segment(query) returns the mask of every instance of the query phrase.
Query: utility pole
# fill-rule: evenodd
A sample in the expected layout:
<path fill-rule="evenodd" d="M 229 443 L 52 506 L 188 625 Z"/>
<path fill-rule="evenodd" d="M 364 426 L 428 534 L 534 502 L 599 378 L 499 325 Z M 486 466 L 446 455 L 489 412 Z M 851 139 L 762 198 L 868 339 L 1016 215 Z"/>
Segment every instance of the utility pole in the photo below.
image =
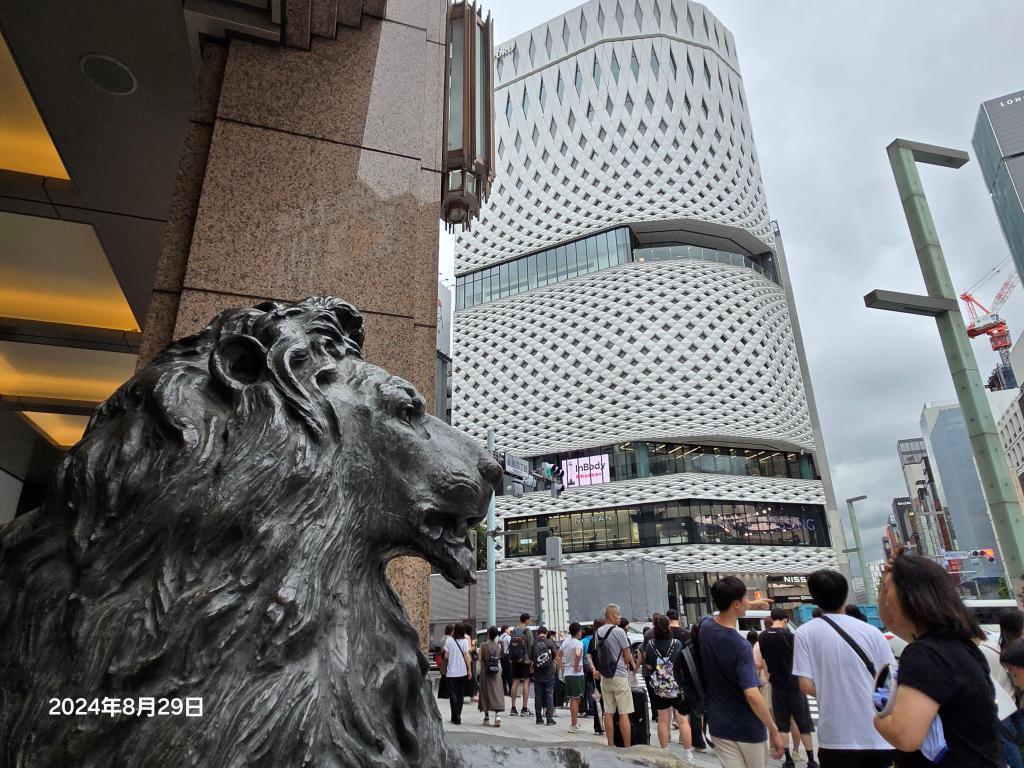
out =
<path fill-rule="evenodd" d="M 886 148 L 928 293 L 923 296 L 879 290 L 873 291 L 863 298 L 867 307 L 934 317 L 965 421 L 1004 566 L 1009 574 L 1024 574 L 1024 523 L 973 352 L 916 165 L 919 162 L 953 168 L 961 168 L 969 160 L 967 152 L 897 139 Z"/>
<path fill-rule="evenodd" d="M 487 593 L 487 627 L 497 625 L 496 614 L 496 544 L 495 537 L 492 533 L 495 529 L 496 508 L 495 503 L 495 494 L 493 491 L 487 509 L 486 525 L 488 533 L 486 537 Z M 496 439 L 494 429 L 489 429 L 487 435 L 487 450 L 493 455 L 496 449 Z"/>

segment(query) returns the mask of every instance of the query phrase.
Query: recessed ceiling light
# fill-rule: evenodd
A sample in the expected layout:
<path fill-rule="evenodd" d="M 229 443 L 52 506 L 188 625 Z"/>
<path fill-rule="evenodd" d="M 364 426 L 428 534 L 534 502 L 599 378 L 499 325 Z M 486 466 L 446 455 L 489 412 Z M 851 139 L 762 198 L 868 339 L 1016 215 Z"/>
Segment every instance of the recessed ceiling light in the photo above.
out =
<path fill-rule="evenodd" d="M 135 76 L 127 66 L 112 57 L 102 54 L 86 54 L 80 61 L 80 68 L 83 73 L 95 86 L 112 95 L 123 96 L 134 93 L 138 85 Z"/>

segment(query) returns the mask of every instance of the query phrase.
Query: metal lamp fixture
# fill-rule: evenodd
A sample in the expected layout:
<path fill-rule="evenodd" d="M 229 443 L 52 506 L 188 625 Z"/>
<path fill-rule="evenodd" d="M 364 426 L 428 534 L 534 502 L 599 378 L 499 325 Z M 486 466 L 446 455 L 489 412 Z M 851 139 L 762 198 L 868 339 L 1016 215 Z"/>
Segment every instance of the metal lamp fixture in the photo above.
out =
<path fill-rule="evenodd" d="M 443 136 L 441 217 L 452 232 L 457 224 L 468 230 L 471 220 L 479 215 L 481 204 L 487 199 L 494 174 L 493 107 L 493 25 L 489 14 L 484 18 L 476 2 L 456 2 L 448 7 L 447 24 L 447 52 L 445 72 L 445 99 Z"/>

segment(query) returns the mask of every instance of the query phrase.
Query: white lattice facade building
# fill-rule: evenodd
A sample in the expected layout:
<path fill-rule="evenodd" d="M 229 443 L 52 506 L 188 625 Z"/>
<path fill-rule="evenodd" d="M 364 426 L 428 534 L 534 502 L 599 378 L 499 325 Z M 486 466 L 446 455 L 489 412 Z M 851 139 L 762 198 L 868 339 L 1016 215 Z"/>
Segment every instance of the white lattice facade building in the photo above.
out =
<path fill-rule="evenodd" d="M 507 530 L 546 528 L 563 536 L 567 563 L 646 557 L 664 562 L 670 573 L 720 572 L 798 574 L 836 565 L 812 422 L 784 262 L 767 208 L 732 35 L 701 5 L 683 0 L 593 0 L 497 48 L 496 105 L 497 176 L 479 221 L 457 240 L 452 423 L 482 441 L 493 427 L 501 448 L 533 461 L 604 460 L 605 476 L 566 490 L 558 500 L 545 493 L 498 497 L 497 514 Z M 537 565 L 544 559 L 534 536 L 525 533 L 519 543 L 509 536 L 501 566 Z"/>

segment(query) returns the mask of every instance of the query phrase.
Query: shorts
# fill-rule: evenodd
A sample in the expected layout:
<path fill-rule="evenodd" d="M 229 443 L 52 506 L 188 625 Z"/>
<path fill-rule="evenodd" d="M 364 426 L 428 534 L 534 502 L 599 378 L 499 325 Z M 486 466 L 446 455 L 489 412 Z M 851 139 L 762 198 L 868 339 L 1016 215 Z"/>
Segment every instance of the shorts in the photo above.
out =
<path fill-rule="evenodd" d="M 524 680 L 529 679 L 532 675 L 529 662 L 513 662 L 511 664 L 511 677 L 515 680 Z"/>
<path fill-rule="evenodd" d="M 801 734 L 809 734 L 814 732 L 814 727 L 811 715 L 807 696 L 796 690 L 773 685 L 771 691 L 772 709 L 774 718 L 779 731 L 786 734 L 790 729 L 790 719 L 792 718 Z"/>
<path fill-rule="evenodd" d="M 634 710 L 632 691 L 628 677 L 602 677 L 601 684 L 601 691 L 606 714 L 614 713 L 623 714 L 632 714 Z"/>
<path fill-rule="evenodd" d="M 585 679 L 583 675 L 569 675 L 564 677 L 565 691 L 565 695 L 566 699 L 580 698 L 584 695 L 585 687 Z"/>
<path fill-rule="evenodd" d="M 673 699 L 663 698 L 652 693 L 651 696 L 651 705 L 654 710 L 661 711 L 673 708 L 681 715 L 686 716 L 690 715 L 690 709 L 684 698 L 680 695 Z"/>

